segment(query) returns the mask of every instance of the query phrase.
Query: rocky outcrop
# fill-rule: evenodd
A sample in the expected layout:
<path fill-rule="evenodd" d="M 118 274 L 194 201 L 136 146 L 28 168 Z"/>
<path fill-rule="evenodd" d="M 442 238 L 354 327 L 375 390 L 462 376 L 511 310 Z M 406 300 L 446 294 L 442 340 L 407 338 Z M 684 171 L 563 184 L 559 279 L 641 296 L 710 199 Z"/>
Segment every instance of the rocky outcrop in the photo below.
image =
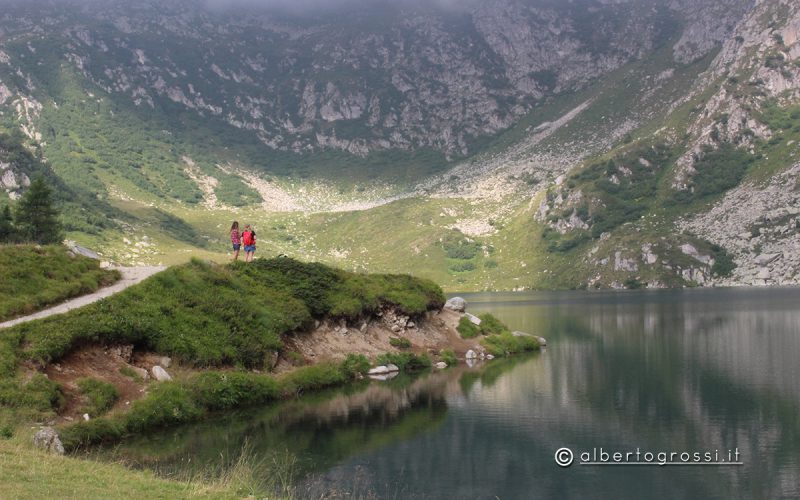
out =
<path fill-rule="evenodd" d="M 34 435 L 33 442 L 34 446 L 48 452 L 60 455 L 64 454 L 65 450 L 57 432 L 51 427 L 43 427 Z"/>
<path fill-rule="evenodd" d="M 792 168 L 774 177 L 764 186 L 746 183 L 730 191 L 707 212 L 680 222 L 679 228 L 700 235 L 725 248 L 732 254 L 736 267 L 730 277 L 715 280 L 719 285 L 800 285 L 800 194 L 796 189 L 800 176 L 800 164 L 795 164 Z"/>

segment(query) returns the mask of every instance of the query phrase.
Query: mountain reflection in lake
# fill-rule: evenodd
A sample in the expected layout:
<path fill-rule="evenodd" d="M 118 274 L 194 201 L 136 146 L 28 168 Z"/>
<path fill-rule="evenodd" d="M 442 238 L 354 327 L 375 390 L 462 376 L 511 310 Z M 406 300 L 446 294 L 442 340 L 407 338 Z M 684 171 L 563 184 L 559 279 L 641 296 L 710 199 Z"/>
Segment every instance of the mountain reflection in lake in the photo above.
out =
<path fill-rule="evenodd" d="M 117 452 L 141 464 L 173 472 L 198 462 L 219 462 L 221 455 L 233 456 L 247 440 L 258 455 L 286 449 L 299 458 L 298 496 L 346 495 L 407 498 L 570 498 L 574 497 L 659 498 L 761 498 L 800 497 L 800 315 L 800 289 L 742 290 L 480 294 L 466 296 L 472 312 L 491 311 L 516 329 L 542 335 L 550 341 L 546 353 L 492 363 L 479 370 L 451 370 L 411 379 L 377 382 L 223 418 L 125 444 Z M 599 448 L 610 451 L 722 451 L 739 448 L 742 466 L 586 466 L 557 467 L 553 457 L 555 450 L 565 446 L 577 451 Z"/>

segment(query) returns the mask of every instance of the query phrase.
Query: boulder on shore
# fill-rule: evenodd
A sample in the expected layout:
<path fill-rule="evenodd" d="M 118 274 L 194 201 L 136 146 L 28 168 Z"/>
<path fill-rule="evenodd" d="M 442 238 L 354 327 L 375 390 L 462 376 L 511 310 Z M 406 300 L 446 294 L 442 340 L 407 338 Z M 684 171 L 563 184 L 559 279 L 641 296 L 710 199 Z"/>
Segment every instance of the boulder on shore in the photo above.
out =
<path fill-rule="evenodd" d="M 390 372 L 389 368 L 386 366 L 381 365 L 370 369 L 367 374 L 371 376 L 376 375 L 384 375 Z"/>
<path fill-rule="evenodd" d="M 33 440 L 34 445 L 39 448 L 51 453 L 55 453 L 60 455 L 64 455 L 65 451 L 62 443 L 56 431 L 51 427 L 44 427 L 35 434 Z"/>
<path fill-rule="evenodd" d="M 433 366 L 437 369 L 444 369 L 448 367 L 447 363 L 442 361 L 439 361 Z"/>
<path fill-rule="evenodd" d="M 172 380 L 172 378 L 164 368 L 156 364 L 151 370 L 153 377 L 159 382 Z"/>
<path fill-rule="evenodd" d="M 464 312 L 467 304 L 464 298 L 458 297 L 454 297 L 447 300 L 444 306 L 445 309 L 447 309 L 458 312 Z"/>
<path fill-rule="evenodd" d="M 387 368 L 389 372 L 398 372 L 400 371 L 399 367 L 395 365 L 390 363 L 391 364 L 387 364 L 386 367 Z"/>
<path fill-rule="evenodd" d="M 477 354 L 471 349 L 466 352 L 465 357 L 468 360 L 473 360 L 477 358 Z"/>

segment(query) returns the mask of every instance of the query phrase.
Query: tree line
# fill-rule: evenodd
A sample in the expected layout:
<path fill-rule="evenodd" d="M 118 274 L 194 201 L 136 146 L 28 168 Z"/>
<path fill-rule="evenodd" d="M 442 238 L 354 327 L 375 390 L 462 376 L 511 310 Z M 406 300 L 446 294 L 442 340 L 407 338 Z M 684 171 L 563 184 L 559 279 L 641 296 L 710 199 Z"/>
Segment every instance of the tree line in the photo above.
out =
<path fill-rule="evenodd" d="M 32 243 L 47 244 L 60 243 L 64 238 L 63 228 L 59 219 L 59 213 L 54 204 L 52 188 L 47 184 L 43 177 L 39 176 L 32 181 L 30 186 L 17 203 L 13 211 L 7 203 L 0 212 L 0 243 Z"/>

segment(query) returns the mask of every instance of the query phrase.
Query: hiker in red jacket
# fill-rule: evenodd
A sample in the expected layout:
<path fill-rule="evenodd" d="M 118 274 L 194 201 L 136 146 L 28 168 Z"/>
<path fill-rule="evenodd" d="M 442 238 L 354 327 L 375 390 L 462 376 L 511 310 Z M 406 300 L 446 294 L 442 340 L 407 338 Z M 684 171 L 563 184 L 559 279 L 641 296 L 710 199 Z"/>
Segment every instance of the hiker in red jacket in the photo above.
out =
<path fill-rule="evenodd" d="M 245 261 L 248 262 L 252 262 L 255 250 L 256 250 L 256 234 L 250 225 L 248 224 L 242 234 L 242 243 L 244 246 L 246 256 Z"/>

